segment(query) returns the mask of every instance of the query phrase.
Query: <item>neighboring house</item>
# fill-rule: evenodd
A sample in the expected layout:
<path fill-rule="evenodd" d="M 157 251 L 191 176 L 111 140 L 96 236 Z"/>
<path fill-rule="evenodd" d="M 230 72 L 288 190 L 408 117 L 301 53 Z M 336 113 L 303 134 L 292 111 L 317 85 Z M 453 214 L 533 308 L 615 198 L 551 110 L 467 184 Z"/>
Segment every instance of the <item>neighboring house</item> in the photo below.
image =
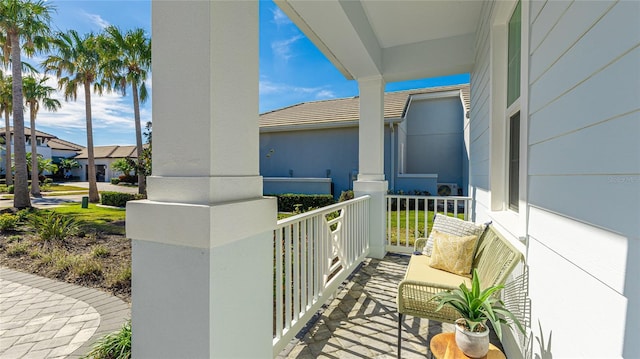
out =
<path fill-rule="evenodd" d="M 57 138 L 53 138 L 49 140 L 48 145 L 51 149 L 52 159 L 54 163 L 59 164 L 61 159 L 66 158 L 75 158 L 85 147 L 79 145 L 74 143 Z M 71 170 L 71 174 L 72 178 L 81 178 L 82 168 L 75 168 Z"/>
<path fill-rule="evenodd" d="M 40 131 L 36 131 L 36 137 L 38 153 L 46 159 L 51 159 L 54 163 L 59 164 L 61 158 L 72 158 L 78 161 L 80 167 L 71 170 L 71 176 L 75 179 L 82 181 L 87 181 L 87 151 L 86 147 L 61 139 L 51 134 Z M 94 151 L 97 181 L 102 182 L 108 182 L 113 177 L 117 177 L 123 173 L 111 169 L 111 164 L 117 160 L 123 158 L 137 158 L 136 146 L 122 146 L 114 145 L 112 146 L 98 146 L 94 147 Z M 31 142 L 30 129 L 25 127 L 26 145 L 26 152 L 30 154 L 31 148 Z M 5 152 L 3 148 L 2 153 L 0 167 L 4 174 L 4 160 Z M 4 138 L 4 127 L 0 131 L 0 137 Z M 13 145 L 13 135 L 10 143 Z"/>
<path fill-rule="evenodd" d="M 55 163 L 52 145 L 57 146 L 56 140 L 58 140 L 56 136 L 40 131 L 36 130 L 37 153 L 46 159 L 52 159 Z M 25 146 L 26 153 L 31 153 L 31 129 L 26 127 L 25 128 L 25 137 L 26 141 Z M 0 164 L 0 168 L 2 168 L 2 174 L 6 173 L 5 160 L 6 151 L 3 149 L 1 153 Z M 10 143 L 12 156 L 15 152 L 14 147 L 13 127 L 10 127 L 11 135 Z M 0 128 L 0 137 L 5 138 L 5 128 Z M 72 147 L 80 148 L 80 146 L 64 141 L 61 141 Z M 71 157 L 76 154 L 69 153 Z M 5 145 L 7 142 L 5 139 Z"/>
<path fill-rule="evenodd" d="M 264 179 L 264 194 L 288 193 L 331 193 L 337 196 L 343 191 L 352 189 L 358 173 L 358 152 L 359 96 L 349 98 L 303 103 L 265 113 L 260 116 L 260 172 Z M 419 190 L 437 194 L 439 185 L 445 184 L 449 187 L 451 195 L 465 194 L 468 183 L 468 159 L 463 136 L 463 125 L 469 109 L 469 84 L 386 93 L 384 97 L 384 142 L 385 176 L 388 180 L 390 190 L 407 192 Z"/>
<path fill-rule="evenodd" d="M 114 170 L 110 167 L 116 160 L 129 157 L 130 158 L 137 158 L 136 145 L 123 146 L 114 145 L 110 146 L 94 146 L 94 155 L 96 170 L 96 178 L 98 182 L 109 182 L 111 178 L 121 176 L 123 173 Z M 87 149 L 85 148 L 74 158 L 79 162 L 82 167 L 80 178 L 81 181 L 86 181 L 88 177 L 88 158 Z"/>

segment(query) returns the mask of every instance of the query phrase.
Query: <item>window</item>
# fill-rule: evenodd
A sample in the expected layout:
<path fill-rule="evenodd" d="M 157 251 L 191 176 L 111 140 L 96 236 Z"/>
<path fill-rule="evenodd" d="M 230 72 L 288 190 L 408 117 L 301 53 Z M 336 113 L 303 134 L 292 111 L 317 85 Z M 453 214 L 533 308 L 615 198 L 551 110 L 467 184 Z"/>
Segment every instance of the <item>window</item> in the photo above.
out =
<path fill-rule="evenodd" d="M 508 28 L 508 63 L 507 86 L 507 107 L 511 106 L 520 96 L 520 80 L 521 58 L 521 4 L 519 0 L 509 21 Z"/>
<path fill-rule="evenodd" d="M 517 212 L 519 208 L 519 166 L 520 144 L 520 112 L 518 112 L 510 118 L 509 129 L 509 164 L 508 189 L 509 187 L 508 199 L 509 209 L 513 210 Z"/>
<path fill-rule="evenodd" d="M 520 103 L 519 105 L 520 91 L 521 55 L 521 3 L 519 0 L 508 23 L 508 48 L 507 52 L 508 56 L 507 73 L 507 101 L 508 141 L 509 145 L 508 150 L 508 187 L 507 196 L 509 209 L 518 212 L 519 208 L 519 179 L 520 135 Z"/>

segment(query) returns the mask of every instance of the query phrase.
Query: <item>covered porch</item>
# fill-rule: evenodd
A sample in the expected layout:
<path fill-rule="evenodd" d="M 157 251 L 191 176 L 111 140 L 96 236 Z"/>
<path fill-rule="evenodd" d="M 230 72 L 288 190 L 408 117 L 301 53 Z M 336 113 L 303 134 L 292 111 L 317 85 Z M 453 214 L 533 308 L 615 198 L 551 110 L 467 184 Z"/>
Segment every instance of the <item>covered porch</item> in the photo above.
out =
<path fill-rule="evenodd" d="M 637 144 L 637 101 L 638 86 L 631 81 L 609 86 L 605 74 L 637 74 L 638 38 L 628 25 L 637 23 L 637 2 L 566 2 L 522 1 L 522 42 L 513 42 L 522 50 L 521 83 L 521 102 L 507 109 L 507 27 L 518 1 L 418 1 L 414 2 L 277 0 L 277 4 L 347 78 L 358 81 L 360 98 L 358 178 L 353 187 L 357 198 L 339 209 L 341 219 L 328 218 L 326 213 L 281 227 L 274 198 L 264 198 L 259 170 L 258 109 L 258 1 L 153 1 L 154 143 L 153 174 L 148 181 L 148 199 L 127 204 L 127 234 L 132 240 L 132 304 L 133 356 L 143 358 L 305 357 L 393 356 L 395 337 L 393 282 L 402 276 L 404 257 L 388 256 L 387 182 L 384 173 L 383 92 L 389 82 L 471 72 L 471 106 L 464 123 L 464 149 L 470 157 L 468 219 L 480 222 L 493 220 L 532 265 L 532 290 L 537 326 L 524 343 L 513 336 L 503 343 L 508 357 L 530 357 L 534 351 L 547 356 L 552 348 L 532 348 L 533 341 L 554 335 L 554 350 L 561 355 L 633 357 L 640 349 L 632 337 L 638 327 L 638 282 L 631 277 L 638 267 L 639 164 L 633 143 Z M 443 329 L 428 330 L 428 323 L 407 317 L 403 352 L 416 357 L 426 356 L 429 337 Z M 312 335 L 286 353 L 280 349 L 329 299 L 333 305 L 312 329 Z M 560 301 L 551 293 L 577 293 L 587 287 L 612 309 L 605 314 L 593 313 L 590 302 Z M 581 348 L 585 340 L 574 333 L 575 322 L 586 327 L 585 311 L 592 314 L 609 329 L 590 332 L 586 340 L 603 342 L 599 348 Z M 573 66 L 582 56 L 569 57 L 579 40 L 589 50 L 605 45 L 622 47 L 595 52 L 606 57 L 589 57 L 593 64 Z M 617 214 L 589 201 L 611 195 L 626 210 Z M 520 167 L 509 167 L 509 135 L 523 144 L 516 158 Z M 602 126 L 612 136 L 598 139 L 598 152 L 593 152 L 591 127 Z M 597 163 L 611 165 L 616 153 L 631 153 L 632 159 L 601 170 Z M 344 290 L 332 298 L 341 283 L 363 261 L 363 266 Z M 518 111 L 518 131 L 509 132 L 510 111 Z M 614 41 L 604 41 L 600 29 L 623 34 Z M 581 103 L 599 102 L 598 111 L 584 109 Z M 618 190 L 605 195 L 593 190 L 613 186 Z M 310 252 L 324 254 L 319 260 L 308 261 Z M 275 257 L 283 253 L 280 278 Z M 529 284 L 527 267 L 522 268 L 523 284 Z M 604 260 L 589 247 L 605 251 Z M 619 95 L 609 95 L 609 88 L 620 89 Z M 344 230 L 343 237 L 334 237 L 334 230 Z M 287 298 L 291 282 L 297 289 Z M 581 116 L 568 116 L 576 110 L 584 111 Z M 575 321 L 562 321 L 570 313 Z"/>

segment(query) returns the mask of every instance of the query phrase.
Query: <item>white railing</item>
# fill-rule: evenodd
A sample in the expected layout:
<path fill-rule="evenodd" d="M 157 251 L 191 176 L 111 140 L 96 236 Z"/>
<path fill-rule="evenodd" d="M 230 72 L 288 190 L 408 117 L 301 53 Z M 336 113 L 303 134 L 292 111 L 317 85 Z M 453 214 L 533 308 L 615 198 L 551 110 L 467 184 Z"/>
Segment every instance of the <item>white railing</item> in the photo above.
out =
<path fill-rule="evenodd" d="M 278 221 L 274 234 L 274 337 L 273 341 L 274 357 L 278 355 L 284 348 L 336 291 L 340 283 L 346 279 L 357 267 L 369 252 L 369 196 L 363 196 L 352 200 L 325 207 Z"/>
<path fill-rule="evenodd" d="M 388 252 L 405 253 L 409 253 L 413 252 L 415 238 L 426 237 L 431 227 L 434 213 L 440 213 L 468 220 L 468 215 L 470 211 L 471 197 L 445 196 L 447 197 L 433 196 L 391 195 L 387 195 L 387 215 L 386 220 L 387 236 L 387 243 L 386 248 Z"/>

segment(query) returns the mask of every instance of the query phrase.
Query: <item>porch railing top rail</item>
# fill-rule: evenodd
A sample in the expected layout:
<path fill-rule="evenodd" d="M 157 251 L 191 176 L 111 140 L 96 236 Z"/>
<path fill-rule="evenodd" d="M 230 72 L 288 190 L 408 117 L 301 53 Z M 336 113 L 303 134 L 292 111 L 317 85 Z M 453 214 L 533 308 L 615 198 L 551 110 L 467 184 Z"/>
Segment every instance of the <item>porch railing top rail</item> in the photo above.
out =
<path fill-rule="evenodd" d="M 285 226 L 302 220 L 306 218 L 310 218 L 320 214 L 325 214 L 329 213 L 334 212 L 343 208 L 348 204 L 359 203 L 357 202 L 367 201 L 370 197 L 369 195 L 365 195 L 350 200 L 319 208 L 306 212 L 282 219 L 277 221 L 276 228 L 281 228 Z"/>

